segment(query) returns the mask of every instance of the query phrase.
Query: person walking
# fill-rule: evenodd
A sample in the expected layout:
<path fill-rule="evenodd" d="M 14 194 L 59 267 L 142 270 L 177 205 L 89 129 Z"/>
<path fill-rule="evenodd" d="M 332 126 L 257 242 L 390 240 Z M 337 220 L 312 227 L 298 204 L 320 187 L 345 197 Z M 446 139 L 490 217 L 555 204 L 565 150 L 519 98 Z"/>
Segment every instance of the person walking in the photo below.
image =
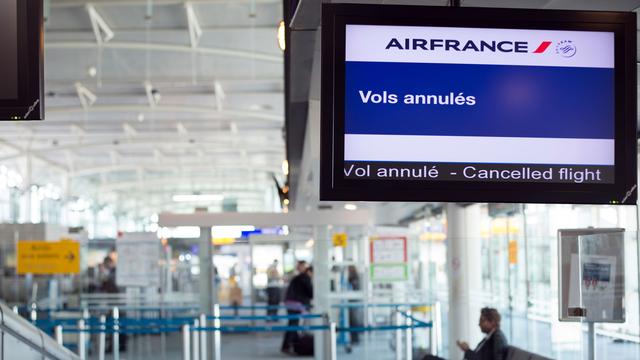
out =
<path fill-rule="evenodd" d="M 285 298 L 285 303 L 288 315 L 293 316 L 303 314 L 310 308 L 313 297 L 313 287 L 312 283 L 313 267 L 308 267 L 301 273 L 295 276 L 291 281 L 288 287 Z M 298 331 L 286 331 L 281 348 L 282 353 L 294 354 L 293 347 L 295 343 L 299 340 Z M 300 322 L 300 318 L 293 318 L 288 320 L 288 327 L 297 327 Z"/>
<path fill-rule="evenodd" d="M 278 268 L 278 260 L 274 259 L 272 264 L 267 268 L 267 286 L 266 290 L 267 296 L 267 316 L 276 316 L 278 312 L 277 306 L 279 305 L 281 298 L 281 288 L 282 278 Z M 271 318 L 266 321 L 273 321 Z"/>

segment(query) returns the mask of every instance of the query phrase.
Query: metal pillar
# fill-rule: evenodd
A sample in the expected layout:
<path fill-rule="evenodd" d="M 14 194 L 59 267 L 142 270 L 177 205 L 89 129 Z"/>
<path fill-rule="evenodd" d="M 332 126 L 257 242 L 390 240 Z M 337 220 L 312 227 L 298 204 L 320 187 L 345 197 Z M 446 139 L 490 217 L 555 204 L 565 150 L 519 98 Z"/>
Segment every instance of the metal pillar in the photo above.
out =
<path fill-rule="evenodd" d="M 330 308 L 330 303 L 329 299 L 330 287 L 329 255 L 330 245 L 328 226 L 316 226 L 314 229 L 313 266 L 314 309 L 316 313 L 329 314 Z M 316 332 L 314 335 L 314 360 L 322 360 L 326 359 L 324 352 L 325 336 L 325 332 Z"/>
<path fill-rule="evenodd" d="M 202 314 L 214 314 L 214 306 L 217 302 L 217 293 L 215 281 L 215 277 L 213 263 L 213 255 L 214 253 L 210 226 L 200 227 L 199 252 L 199 256 L 200 260 L 199 264 L 200 268 L 199 283 L 200 289 L 199 293 L 200 307 L 199 312 Z M 215 351 L 214 346 L 213 332 L 211 332 L 205 335 L 205 339 L 200 339 L 205 341 L 201 341 L 201 346 L 205 348 L 209 348 Z"/>
<path fill-rule="evenodd" d="M 448 313 L 449 333 L 449 358 L 457 358 L 462 354 L 456 344 L 456 340 L 466 341 L 472 346 L 480 340 L 481 334 L 477 327 L 477 320 L 479 316 L 479 304 L 471 303 L 470 294 L 475 293 L 481 283 L 481 271 L 480 206 L 476 204 L 465 207 L 450 203 L 446 205 L 447 227 L 447 270 L 449 285 L 449 309 Z"/>
<path fill-rule="evenodd" d="M 594 360 L 596 359 L 595 350 L 595 342 L 596 338 L 595 329 L 595 323 L 591 321 L 590 321 L 586 324 L 588 324 L 588 350 L 587 352 L 588 356 L 588 360 Z"/>
<path fill-rule="evenodd" d="M 214 282 L 215 278 L 213 268 L 213 246 L 211 238 L 211 227 L 200 227 L 199 254 L 200 261 L 199 265 L 200 267 L 199 284 L 200 290 L 199 294 L 200 304 L 200 313 L 208 314 L 212 314 L 214 305 L 217 301 L 217 296 Z"/>

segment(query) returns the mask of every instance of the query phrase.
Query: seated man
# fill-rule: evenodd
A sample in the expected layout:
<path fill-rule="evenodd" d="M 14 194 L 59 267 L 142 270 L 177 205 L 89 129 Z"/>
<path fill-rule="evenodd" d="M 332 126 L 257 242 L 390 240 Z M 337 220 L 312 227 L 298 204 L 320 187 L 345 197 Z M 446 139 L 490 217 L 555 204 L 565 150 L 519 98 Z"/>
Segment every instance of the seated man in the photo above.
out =
<path fill-rule="evenodd" d="M 479 321 L 479 326 L 481 331 L 487 335 L 483 338 L 473 351 L 466 342 L 457 341 L 458 346 L 464 353 L 464 359 L 471 360 L 502 360 L 506 358 L 507 345 L 507 341 L 504 335 L 500 329 L 500 323 L 501 317 L 497 310 L 493 308 L 481 308 L 481 313 Z"/>

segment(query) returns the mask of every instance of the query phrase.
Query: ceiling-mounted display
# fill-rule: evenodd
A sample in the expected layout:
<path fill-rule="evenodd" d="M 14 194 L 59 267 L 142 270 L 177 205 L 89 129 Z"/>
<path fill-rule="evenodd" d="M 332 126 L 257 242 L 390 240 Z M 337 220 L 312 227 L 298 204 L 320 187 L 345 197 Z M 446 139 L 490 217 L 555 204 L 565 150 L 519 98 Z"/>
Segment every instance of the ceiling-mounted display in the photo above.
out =
<path fill-rule="evenodd" d="M 322 31 L 322 107 L 321 200 L 498 202 L 591 203 L 636 204 L 636 21 L 633 13 L 454 8 L 376 5 L 324 4 Z"/>

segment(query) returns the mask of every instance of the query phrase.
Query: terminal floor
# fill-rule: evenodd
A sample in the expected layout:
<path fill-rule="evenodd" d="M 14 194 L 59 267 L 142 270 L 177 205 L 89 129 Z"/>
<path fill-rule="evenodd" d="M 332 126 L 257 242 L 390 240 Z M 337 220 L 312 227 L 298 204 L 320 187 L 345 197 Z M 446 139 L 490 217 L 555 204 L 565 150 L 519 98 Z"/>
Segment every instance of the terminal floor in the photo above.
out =
<path fill-rule="evenodd" d="M 567 344 L 561 348 L 551 344 L 551 329 L 548 323 L 518 318 L 510 319 L 506 317 L 503 321 L 503 329 L 512 344 L 555 359 L 564 360 L 577 360 L 586 359 L 586 347 L 587 339 L 585 333 L 581 344 Z M 222 334 L 222 360 L 266 360 L 303 358 L 279 353 L 283 333 L 250 333 L 246 334 Z M 127 352 L 121 352 L 120 360 L 173 360 L 182 358 L 182 334 L 172 333 L 163 341 L 160 335 L 133 336 L 129 338 Z M 391 360 L 395 359 L 395 352 L 393 348 L 393 332 L 374 332 L 363 338 L 360 344 L 353 347 L 352 352 L 347 352 L 345 346 L 338 346 L 338 360 L 363 360 L 367 359 Z M 614 341 L 611 337 L 598 336 L 596 343 L 597 358 L 622 360 L 640 359 L 640 343 Z M 99 359 L 94 350 L 89 359 Z M 447 334 L 445 329 L 443 343 L 447 343 Z M 462 357 L 453 356 L 451 360 L 456 360 Z M 111 353 L 106 359 L 112 359 Z M 96 341 L 92 343 L 95 350 Z M 414 338 L 414 344 L 419 340 Z"/>
<path fill-rule="evenodd" d="M 249 360 L 304 359 L 312 359 L 312 357 L 305 357 L 288 355 L 279 352 L 283 334 L 279 333 L 259 333 L 257 334 L 227 334 L 222 337 L 222 360 Z M 120 353 L 120 360 L 167 360 L 182 359 L 182 348 L 181 335 L 176 333 L 166 337 L 166 346 L 162 346 L 162 340 L 159 335 L 130 337 L 126 351 Z M 396 358 L 390 344 L 390 333 L 384 334 L 374 334 L 368 341 L 366 354 L 364 344 L 354 347 L 349 354 L 344 346 L 338 346 L 338 359 L 343 360 L 369 359 L 392 360 Z M 94 351 L 88 359 L 98 359 L 98 355 Z M 113 359 L 112 354 L 107 354 L 106 359 L 109 360 Z"/>
<path fill-rule="evenodd" d="M 279 349 L 282 339 L 282 334 L 274 333 L 262 333 L 258 334 L 233 334 L 222 336 L 222 360 L 268 360 L 301 358 L 302 359 L 311 359 L 311 357 L 297 357 L 280 353 Z M 156 335 L 131 337 L 127 351 L 120 354 L 120 360 L 167 360 L 182 359 L 182 350 L 181 335 L 174 334 L 167 336 L 166 345 L 162 346 L 161 337 Z M 386 360 L 395 360 L 395 353 L 392 347 L 391 333 L 375 333 L 370 335 L 368 340 L 354 347 L 349 354 L 344 346 L 338 346 L 338 360 L 363 360 L 367 359 Z M 598 337 L 597 346 L 597 358 L 602 359 L 630 360 L 640 358 L 640 345 L 633 343 L 618 343 L 607 337 Z M 555 349 L 553 358 L 561 360 L 577 360 L 586 359 L 586 354 L 575 348 Z M 89 358 L 98 359 L 97 355 L 94 351 Z M 113 359 L 110 353 L 105 359 Z"/>

